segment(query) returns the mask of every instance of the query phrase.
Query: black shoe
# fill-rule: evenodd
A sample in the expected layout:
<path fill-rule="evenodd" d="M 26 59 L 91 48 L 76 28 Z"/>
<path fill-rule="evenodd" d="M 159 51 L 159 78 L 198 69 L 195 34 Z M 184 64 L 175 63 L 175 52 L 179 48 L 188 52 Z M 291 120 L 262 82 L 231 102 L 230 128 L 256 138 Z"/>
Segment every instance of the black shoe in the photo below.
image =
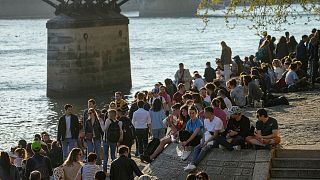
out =
<path fill-rule="evenodd" d="M 149 163 L 153 162 L 152 161 L 150 158 L 150 156 L 142 155 L 140 157 L 141 161 Z"/>

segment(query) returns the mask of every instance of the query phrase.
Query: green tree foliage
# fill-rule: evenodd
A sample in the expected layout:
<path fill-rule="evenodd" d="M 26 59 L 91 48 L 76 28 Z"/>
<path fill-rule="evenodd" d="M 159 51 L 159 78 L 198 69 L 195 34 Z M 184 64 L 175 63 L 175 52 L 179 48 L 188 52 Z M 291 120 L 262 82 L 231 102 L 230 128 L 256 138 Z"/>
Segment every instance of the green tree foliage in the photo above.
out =
<path fill-rule="evenodd" d="M 226 6 L 225 10 L 223 10 L 223 13 L 227 27 L 232 28 L 236 27 L 237 23 L 243 20 L 248 20 L 251 24 L 247 27 L 258 31 L 271 29 L 278 30 L 285 30 L 283 25 L 287 24 L 290 25 L 295 23 L 298 18 L 307 17 L 306 24 L 311 21 L 320 21 L 320 0 L 201 0 L 198 9 L 198 16 L 200 16 L 204 22 L 206 27 L 210 20 L 209 16 L 210 12 L 217 12 L 219 6 Z"/>

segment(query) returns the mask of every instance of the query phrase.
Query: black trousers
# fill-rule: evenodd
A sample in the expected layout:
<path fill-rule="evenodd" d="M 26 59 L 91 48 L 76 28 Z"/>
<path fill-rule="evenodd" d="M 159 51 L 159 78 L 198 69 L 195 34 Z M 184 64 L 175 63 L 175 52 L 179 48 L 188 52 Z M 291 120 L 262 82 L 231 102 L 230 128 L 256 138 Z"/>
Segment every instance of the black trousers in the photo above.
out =
<path fill-rule="evenodd" d="M 137 141 L 136 143 L 138 144 L 139 154 L 142 155 L 144 151 L 148 144 L 148 129 L 136 129 L 136 133 Z"/>
<path fill-rule="evenodd" d="M 187 141 L 191 136 L 193 134 L 187 131 L 183 130 L 184 131 L 180 131 L 179 134 L 179 138 L 181 142 Z M 194 147 L 198 145 L 198 143 L 199 145 L 202 137 L 201 135 L 197 135 L 194 139 L 189 142 L 186 146 L 192 146 Z"/>

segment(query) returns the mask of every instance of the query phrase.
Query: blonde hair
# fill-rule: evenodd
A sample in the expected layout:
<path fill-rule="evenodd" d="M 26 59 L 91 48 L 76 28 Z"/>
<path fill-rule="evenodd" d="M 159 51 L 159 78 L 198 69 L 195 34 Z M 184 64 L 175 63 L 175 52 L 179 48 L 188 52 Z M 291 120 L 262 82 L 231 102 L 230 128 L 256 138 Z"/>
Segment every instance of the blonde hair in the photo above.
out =
<path fill-rule="evenodd" d="M 79 162 L 80 164 L 80 160 L 77 159 L 77 157 L 79 154 L 80 152 L 81 154 L 81 149 L 79 148 L 73 148 L 69 154 L 67 158 L 63 164 L 63 165 L 70 166 L 74 163 L 72 162 Z"/>
<path fill-rule="evenodd" d="M 23 148 L 17 148 L 15 151 L 16 155 L 20 158 L 25 159 L 27 159 L 27 153 L 25 149 Z"/>
<path fill-rule="evenodd" d="M 278 59 L 274 59 L 272 63 L 273 66 L 276 67 L 281 67 L 281 61 Z"/>

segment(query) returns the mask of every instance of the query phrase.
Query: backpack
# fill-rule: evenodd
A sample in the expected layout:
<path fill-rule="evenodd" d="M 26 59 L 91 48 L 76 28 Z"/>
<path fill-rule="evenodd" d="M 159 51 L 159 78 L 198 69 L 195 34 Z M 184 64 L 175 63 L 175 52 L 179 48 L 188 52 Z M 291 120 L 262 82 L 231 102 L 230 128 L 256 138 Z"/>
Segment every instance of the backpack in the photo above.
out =
<path fill-rule="evenodd" d="M 126 121 L 122 121 L 123 139 L 122 144 L 129 146 L 131 146 L 132 145 L 135 138 L 135 129 L 131 121 L 129 120 L 124 120 Z"/>
<path fill-rule="evenodd" d="M 45 179 L 50 178 L 49 169 L 46 162 L 46 158 L 44 157 L 42 157 L 42 160 L 40 162 L 37 160 L 33 158 L 30 158 L 34 161 L 35 165 L 33 170 L 36 170 L 40 172 L 41 174 L 42 179 Z"/>
<path fill-rule="evenodd" d="M 155 150 L 156 150 L 160 143 L 160 140 L 158 138 L 154 138 L 151 142 L 148 143 L 147 147 L 144 152 L 143 155 L 148 156 L 152 155 Z"/>
<path fill-rule="evenodd" d="M 112 143 L 117 143 L 119 141 L 120 137 L 120 127 L 118 123 L 118 121 L 114 121 L 110 119 L 111 123 L 108 128 L 107 133 L 107 140 Z"/>

